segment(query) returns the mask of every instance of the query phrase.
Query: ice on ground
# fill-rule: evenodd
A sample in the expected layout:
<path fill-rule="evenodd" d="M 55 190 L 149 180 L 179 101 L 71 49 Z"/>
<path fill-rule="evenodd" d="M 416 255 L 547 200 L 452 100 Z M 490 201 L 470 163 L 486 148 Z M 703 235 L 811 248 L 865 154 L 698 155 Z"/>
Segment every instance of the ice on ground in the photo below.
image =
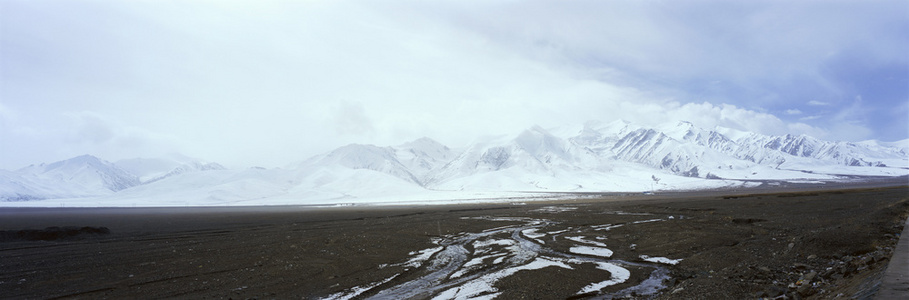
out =
<path fill-rule="evenodd" d="M 566 239 L 581 243 L 589 244 L 601 247 L 607 247 L 607 245 L 603 243 L 595 241 L 588 240 L 586 239 L 582 236 L 576 236 L 574 237 L 566 237 Z"/>
<path fill-rule="evenodd" d="M 417 267 L 421 266 L 423 262 L 427 261 L 431 256 L 440 251 L 445 247 L 439 246 L 441 247 L 429 248 L 418 251 L 410 252 L 409 255 L 416 255 L 406 262 L 402 264 L 402 266 L 409 267 Z"/>
<path fill-rule="evenodd" d="M 522 231 L 523 235 L 533 239 L 538 239 L 546 236 L 546 234 L 544 233 L 537 233 L 538 228 L 532 228 L 530 229 L 526 229 Z"/>
<path fill-rule="evenodd" d="M 456 272 L 449 277 L 452 278 L 456 278 L 460 277 L 469 272 L 474 270 L 483 265 L 483 263 L 486 259 L 495 258 L 493 264 L 498 264 L 502 262 L 507 253 L 500 253 L 498 254 L 488 255 L 479 257 L 475 257 L 466 263 Z"/>
<path fill-rule="evenodd" d="M 641 255 L 640 257 L 642 260 L 650 262 L 667 264 L 671 265 L 675 265 L 682 261 L 684 259 L 671 259 L 664 257 L 652 257 L 645 255 Z"/>
<path fill-rule="evenodd" d="M 331 295 L 320 299 L 327 300 L 348 300 L 360 295 L 364 292 L 388 282 L 400 275 L 401 274 L 396 274 L 381 281 L 380 281 L 362 286 L 354 287 L 349 290 L 349 292 L 343 292 Z"/>
<path fill-rule="evenodd" d="M 638 224 L 647 223 L 651 222 L 664 221 L 663 219 L 648 219 L 650 220 L 635 221 L 631 223 L 634 224 Z"/>
<path fill-rule="evenodd" d="M 469 268 L 478 265 L 482 265 L 484 260 L 491 258 L 496 258 L 507 255 L 506 253 L 498 253 L 500 254 L 495 254 L 478 257 L 472 259 L 466 263 L 461 267 L 465 268 Z"/>
<path fill-rule="evenodd" d="M 476 249 L 477 248 L 483 248 L 488 247 L 493 245 L 497 245 L 508 246 L 516 244 L 517 243 L 513 240 L 509 239 L 486 239 L 488 240 L 478 241 L 474 241 L 472 246 Z"/>
<path fill-rule="evenodd" d="M 569 248 L 569 252 L 577 254 L 589 255 L 603 257 L 612 257 L 613 251 L 609 249 L 600 247 L 584 246 L 576 246 Z"/>
<path fill-rule="evenodd" d="M 606 214 L 625 215 L 633 215 L 638 216 L 649 215 L 653 215 L 650 213 L 636 213 L 632 212 L 616 211 L 607 211 L 603 213 Z"/>
<path fill-rule="evenodd" d="M 500 217 L 484 216 L 479 217 L 463 217 L 460 219 L 474 219 L 478 220 L 497 221 L 502 221 L 523 222 L 527 222 L 527 225 L 537 225 L 547 221 L 544 219 L 537 219 L 526 217 Z"/>
<path fill-rule="evenodd" d="M 555 231 L 547 232 L 548 235 L 554 235 L 563 233 L 568 231 L 570 229 L 563 229 L 565 230 L 561 230 Z"/>
<path fill-rule="evenodd" d="M 535 270 L 553 266 L 568 269 L 574 268 L 565 263 L 544 258 L 538 258 L 527 264 L 502 270 L 494 273 L 488 274 L 457 287 L 452 288 L 445 291 L 433 298 L 434 300 L 451 299 L 491 299 L 501 294 L 493 285 L 501 279 L 510 276 L 522 270 Z"/>
<path fill-rule="evenodd" d="M 630 271 L 613 263 L 603 262 L 597 262 L 597 268 L 603 270 L 608 271 L 611 275 L 609 280 L 590 284 L 586 286 L 576 294 L 584 294 L 599 291 L 606 287 L 627 281 L 630 277 Z"/>
<path fill-rule="evenodd" d="M 557 213 L 563 212 L 572 211 L 579 209 L 577 207 L 573 207 L 553 206 L 546 206 L 548 207 L 544 207 L 537 209 L 531 211 L 536 212 Z"/>
<path fill-rule="evenodd" d="M 603 225 L 592 226 L 590 227 L 594 230 L 608 231 L 612 229 L 624 226 L 624 224 L 614 224 L 616 225 L 610 224 L 607 224 Z"/>

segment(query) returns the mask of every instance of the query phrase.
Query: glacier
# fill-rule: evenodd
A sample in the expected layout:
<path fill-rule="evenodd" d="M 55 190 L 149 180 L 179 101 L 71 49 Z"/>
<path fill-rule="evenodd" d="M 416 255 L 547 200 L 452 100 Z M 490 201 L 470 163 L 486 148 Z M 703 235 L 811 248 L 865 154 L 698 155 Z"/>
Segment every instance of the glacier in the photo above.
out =
<path fill-rule="evenodd" d="M 283 168 L 228 169 L 216 163 L 174 154 L 158 158 L 137 158 L 111 162 L 89 155 L 85 155 L 49 164 L 31 165 L 15 171 L 0 170 L 0 206 L 86 206 L 315 205 L 457 203 L 476 201 L 518 202 L 530 199 L 570 197 L 570 193 L 633 192 L 753 187 L 773 181 L 808 182 L 832 182 L 858 177 L 893 177 L 909 175 L 909 140 L 888 143 L 876 141 L 851 142 L 827 141 L 804 135 L 771 136 L 725 128 L 704 129 L 683 121 L 649 127 L 618 120 L 610 122 L 591 121 L 579 125 L 554 128 L 531 127 L 515 135 L 479 138 L 465 147 L 451 148 L 426 137 L 395 146 L 350 144 Z"/>

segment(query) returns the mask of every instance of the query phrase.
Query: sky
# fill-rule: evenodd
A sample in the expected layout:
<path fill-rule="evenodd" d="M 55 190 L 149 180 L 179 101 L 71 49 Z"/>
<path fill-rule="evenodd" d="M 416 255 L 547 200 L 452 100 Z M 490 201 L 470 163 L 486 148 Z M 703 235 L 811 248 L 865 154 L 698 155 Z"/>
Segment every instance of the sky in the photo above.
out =
<path fill-rule="evenodd" d="M 479 136 L 519 133 L 535 125 L 546 127 L 621 119 L 647 126 L 684 119 L 704 128 L 720 126 L 766 134 L 805 134 L 828 140 L 858 141 L 871 139 L 894 141 L 909 138 L 909 1 L 462 1 L 230 1 L 0 0 L 0 168 L 8 170 L 90 154 L 109 160 L 180 153 L 233 167 L 281 167 L 350 143 L 395 145 L 426 136 L 452 147 L 465 146 Z"/>

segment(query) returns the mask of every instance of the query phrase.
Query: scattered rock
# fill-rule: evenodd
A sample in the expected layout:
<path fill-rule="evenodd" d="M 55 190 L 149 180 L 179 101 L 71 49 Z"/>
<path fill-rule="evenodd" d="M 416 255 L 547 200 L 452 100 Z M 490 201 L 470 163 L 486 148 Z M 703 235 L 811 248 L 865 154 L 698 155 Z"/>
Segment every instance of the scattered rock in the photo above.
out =
<path fill-rule="evenodd" d="M 809 284 L 803 284 L 799 286 L 798 286 L 796 290 L 797 293 L 802 296 L 806 296 L 810 293 L 809 292 L 811 285 Z"/>
<path fill-rule="evenodd" d="M 768 297 L 777 297 L 782 295 L 786 293 L 786 289 L 783 288 L 778 286 L 772 286 L 767 288 L 764 291 L 760 292 L 764 294 Z"/>
<path fill-rule="evenodd" d="M 813 271 L 812 271 L 808 273 L 802 278 L 807 282 L 813 281 L 817 274 L 817 272 Z"/>

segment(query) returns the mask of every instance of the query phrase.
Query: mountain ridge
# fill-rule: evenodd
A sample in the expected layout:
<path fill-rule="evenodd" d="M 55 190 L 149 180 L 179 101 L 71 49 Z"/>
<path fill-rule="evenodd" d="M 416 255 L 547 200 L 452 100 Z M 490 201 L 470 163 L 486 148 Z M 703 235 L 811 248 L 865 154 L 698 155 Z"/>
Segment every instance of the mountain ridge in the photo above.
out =
<path fill-rule="evenodd" d="M 90 155 L 84 155 L 49 164 L 33 165 L 14 171 L 0 170 L 0 201 L 28 201 L 59 198 L 110 197 L 142 194 L 136 191 L 163 191 L 209 199 L 262 199 L 271 197 L 345 199 L 365 197 L 375 193 L 392 196 L 398 191 L 412 192 L 427 191 L 555 191 L 560 192 L 641 190 L 656 183 L 662 189 L 680 189 L 743 184 L 753 180 L 832 180 L 843 174 L 897 176 L 909 174 L 909 148 L 900 145 L 909 144 L 909 140 L 890 143 L 874 141 L 854 142 L 830 142 L 803 135 L 772 136 L 723 128 L 704 129 L 684 121 L 649 127 L 618 120 L 611 122 L 590 121 L 575 127 L 545 128 L 533 126 L 515 135 L 480 139 L 456 151 L 428 137 L 393 146 L 350 144 L 310 158 L 288 169 L 268 169 L 228 170 L 219 164 L 176 155 L 154 159 L 129 159 L 111 163 Z"/>

